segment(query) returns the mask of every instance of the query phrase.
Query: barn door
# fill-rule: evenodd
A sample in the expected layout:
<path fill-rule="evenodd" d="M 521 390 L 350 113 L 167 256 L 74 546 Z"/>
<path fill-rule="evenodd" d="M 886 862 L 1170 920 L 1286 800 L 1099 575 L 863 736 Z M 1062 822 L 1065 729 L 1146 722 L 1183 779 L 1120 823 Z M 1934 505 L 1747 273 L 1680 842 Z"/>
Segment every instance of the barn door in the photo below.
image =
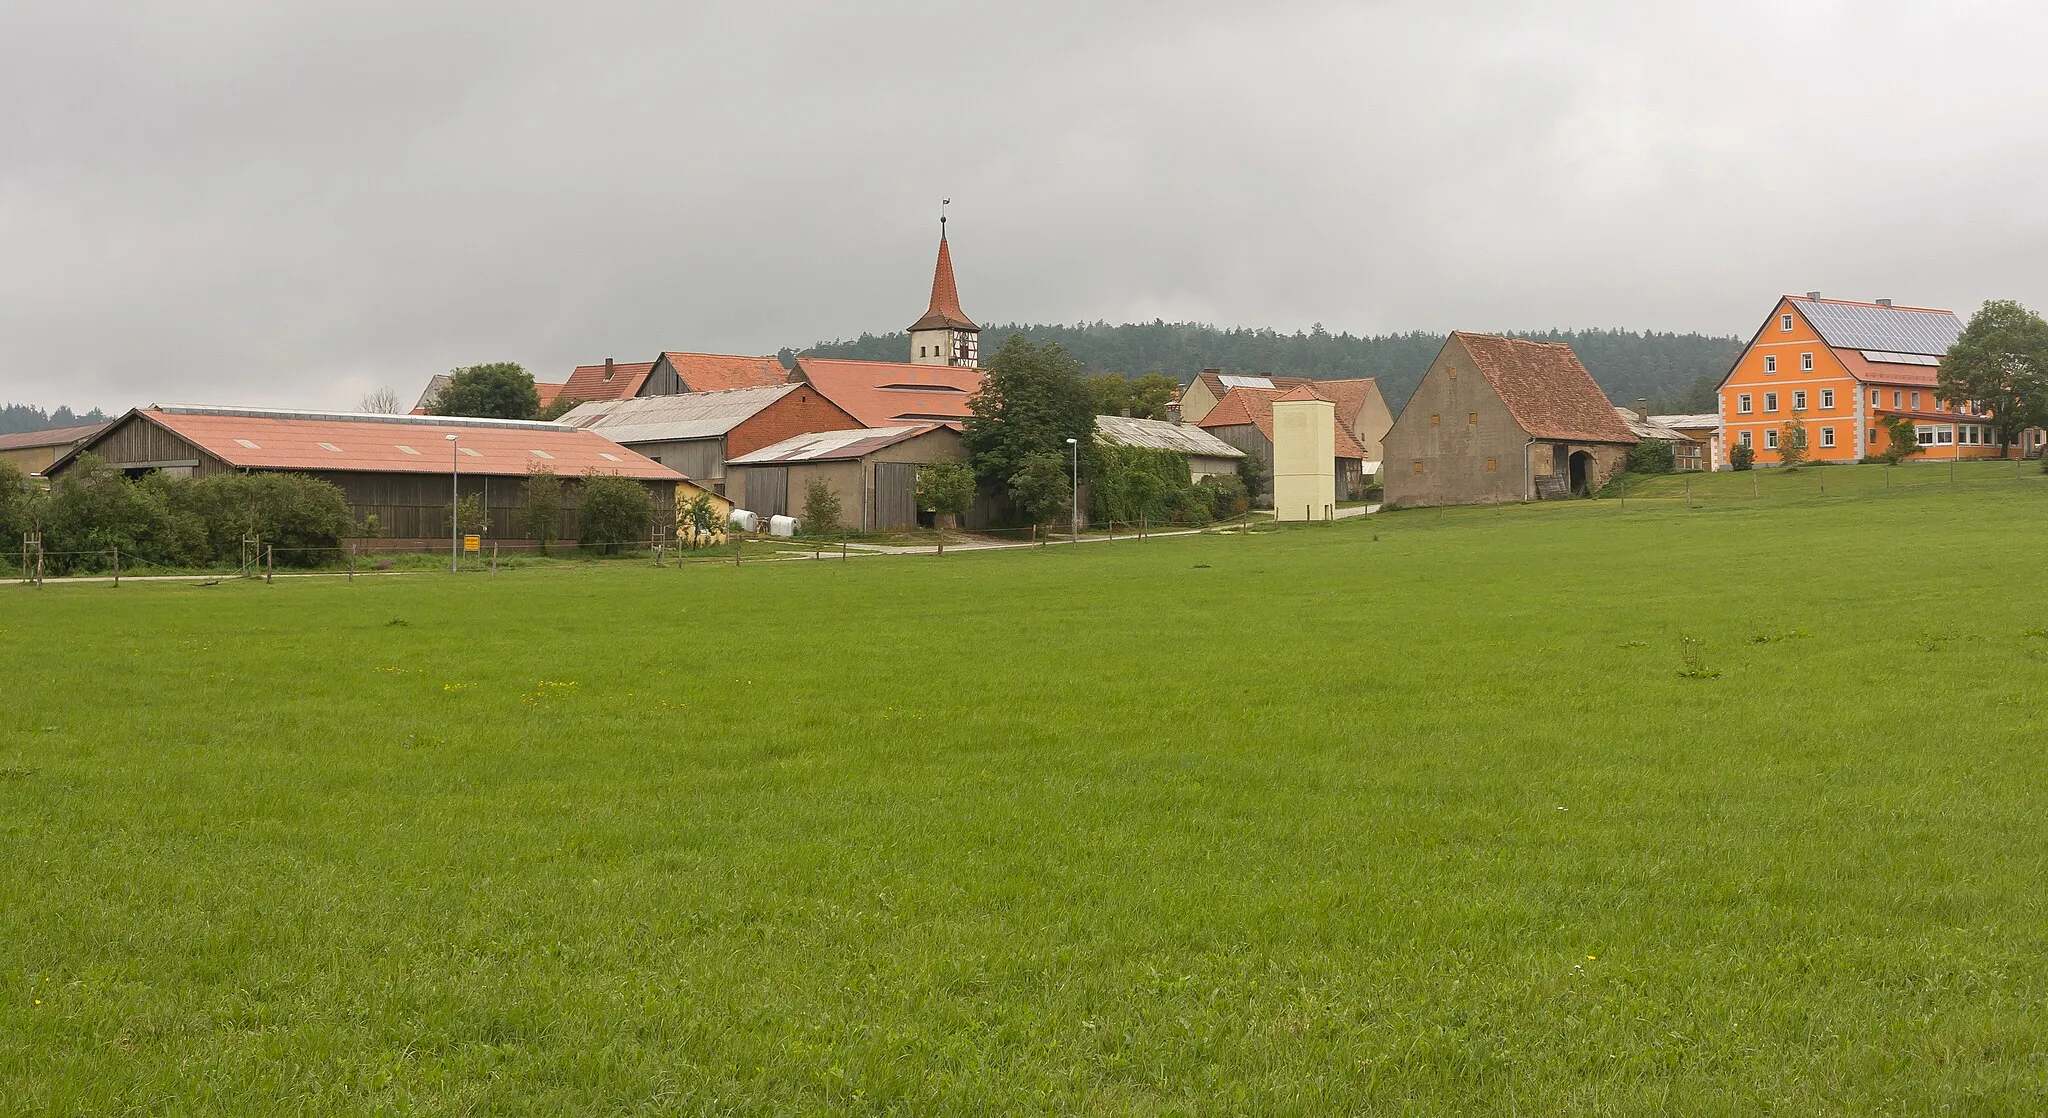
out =
<path fill-rule="evenodd" d="M 770 516 L 788 514 L 788 467 L 751 467 L 748 472 L 745 497 L 750 510 L 765 519 Z"/>
<path fill-rule="evenodd" d="M 909 463 L 877 462 L 874 466 L 874 517 L 871 530 L 884 531 L 915 525 L 917 521 L 915 494 L 917 466 Z"/>

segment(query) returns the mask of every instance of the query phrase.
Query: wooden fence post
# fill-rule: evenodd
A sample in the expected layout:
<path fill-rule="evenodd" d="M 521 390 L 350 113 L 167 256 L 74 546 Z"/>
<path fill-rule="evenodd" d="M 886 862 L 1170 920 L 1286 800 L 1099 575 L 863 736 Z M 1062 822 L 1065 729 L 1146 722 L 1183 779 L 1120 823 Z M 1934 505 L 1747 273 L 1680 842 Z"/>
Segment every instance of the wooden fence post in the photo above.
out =
<path fill-rule="evenodd" d="M 118 587 L 120 579 L 120 554 L 118 544 L 112 548 L 113 570 L 113 585 Z"/>
<path fill-rule="evenodd" d="M 265 581 L 267 585 L 272 582 L 274 573 L 274 545 L 265 545 L 264 561 L 265 565 Z"/>
<path fill-rule="evenodd" d="M 351 583 L 355 575 L 356 561 L 356 544 L 351 543 L 349 550 L 349 561 L 348 578 Z"/>
<path fill-rule="evenodd" d="M 498 553 L 499 545 L 494 541 L 491 558 L 491 573 L 492 577 L 496 577 L 498 570 Z"/>

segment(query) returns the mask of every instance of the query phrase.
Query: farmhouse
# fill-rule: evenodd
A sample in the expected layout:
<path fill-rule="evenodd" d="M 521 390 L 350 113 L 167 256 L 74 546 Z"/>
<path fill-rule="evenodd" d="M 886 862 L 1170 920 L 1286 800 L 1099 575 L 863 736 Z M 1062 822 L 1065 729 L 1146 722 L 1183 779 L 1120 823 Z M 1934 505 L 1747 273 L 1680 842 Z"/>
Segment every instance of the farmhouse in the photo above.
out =
<path fill-rule="evenodd" d="M 942 424 L 923 424 L 870 429 L 855 429 L 800 435 L 729 461 L 726 495 L 739 506 L 764 517 L 772 515 L 801 515 L 809 483 L 820 479 L 840 500 L 841 527 L 864 532 L 884 531 L 916 525 L 920 514 L 915 499 L 917 466 L 928 463 L 965 461 L 966 454 L 958 433 Z"/>
<path fill-rule="evenodd" d="M 56 461 L 80 443 L 102 430 L 107 424 L 95 423 L 28 432 L 0 435 L 0 460 L 9 463 L 29 475 L 41 474 Z"/>
<path fill-rule="evenodd" d="M 1382 441 L 1393 420 L 1391 414 L 1375 378 L 1360 378 L 1315 380 L 1300 377 L 1226 374 L 1217 369 L 1207 369 L 1198 374 L 1183 391 L 1178 404 L 1182 421 L 1200 424 L 1234 387 L 1285 391 L 1305 385 L 1334 404 L 1337 422 L 1347 430 L 1363 451 L 1366 473 L 1377 472 L 1383 453 Z"/>
<path fill-rule="evenodd" d="M 1806 425 L 1808 460 L 1846 462 L 1884 453 L 1891 443 L 1885 420 L 1895 417 L 1911 421 L 1918 445 L 1941 458 L 1993 458 L 2005 455 L 1993 417 L 1973 405 L 1945 402 L 1936 393 L 1939 362 L 1960 335 L 1963 323 L 1950 311 L 1894 306 L 1889 299 L 1870 303 L 1822 299 L 1817 291 L 1802 297 L 1783 295 L 1719 387 L 1722 443 L 1713 468 L 1725 468 L 1736 445 L 1751 447 L 1758 465 L 1774 465 L 1785 424 L 1795 419 Z"/>
<path fill-rule="evenodd" d="M 1235 475 L 1245 453 L 1197 426 L 1185 423 L 1116 416 L 1097 416 L 1095 422 L 1096 437 L 1111 445 L 1173 451 L 1183 454 L 1189 463 L 1191 483 L 1216 475 Z"/>
<path fill-rule="evenodd" d="M 320 478 L 340 487 L 358 525 L 374 516 L 383 536 L 396 540 L 446 539 L 451 490 L 458 486 L 461 498 L 481 495 L 489 512 L 489 536 L 502 539 L 516 536 L 525 480 L 542 467 L 565 480 L 565 507 L 556 537 L 573 539 L 578 535 L 579 479 L 592 474 L 614 474 L 644 483 L 662 524 L 672 521 L 678 473 L 591 432 L 561 424 L 467 418 L 308 412 L 179 405 L 134 409 L 79 445 L 49 469 L 55 479 L 89 452 L 133 477 L 152 472 L 195 478 L 228 471 L 292 471 Z"/>
<path fill-rule="evenodd" d="M 806 384 L 783 383 L 770 386 L 582 403 L 562 416 L 559 422 L 601 434 L 720 493 L 724 491 L 728 459 L 749 453 L 798 434 L 857 428 L 863 425 Z"/>
<path fill-rule="evenodd" d="M 1624 468 L 1627 450 L 1638 440 L 1568 345 L 1454 332 L 1440 351 L 1386 437 L 1385 502 L 1391 507 L 1557 498 L 1590 492 Z"/>
<path fill-rule="evenodd" d="M 1199 427 L 1247 454 L 1254 455 L 1269 466 L 1275 461 L 1273 403 L 1291 393 L 1306 392 L 1325 401 L 1318 383 L 1305 381 L 1289 389 L 1230 386 L 1219 403 L 1199 421 Z M 1332 401 L 1332 473 L 1336 494 L 1341 498 L 1362 489 L 1366 452 L 1336 417 L 1336 409 Z M 1251 497 L 1257 503 L 1266 503 L 1275 497 L 1269 481 L 1267 488 Z"/>

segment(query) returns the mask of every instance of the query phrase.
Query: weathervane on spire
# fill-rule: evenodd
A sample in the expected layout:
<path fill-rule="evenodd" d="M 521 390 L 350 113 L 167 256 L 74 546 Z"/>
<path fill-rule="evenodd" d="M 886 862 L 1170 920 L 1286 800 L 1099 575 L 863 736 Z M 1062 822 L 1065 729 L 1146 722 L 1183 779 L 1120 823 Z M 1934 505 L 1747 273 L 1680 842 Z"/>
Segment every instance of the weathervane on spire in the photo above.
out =
<path fill-rule="evenodd" d="M 942 227 L 942 235 L 947 222 L 946 207 L 950 205 L 950 198 L 944 198 L 942 201 L 942 209 L 940 222 Z"/>

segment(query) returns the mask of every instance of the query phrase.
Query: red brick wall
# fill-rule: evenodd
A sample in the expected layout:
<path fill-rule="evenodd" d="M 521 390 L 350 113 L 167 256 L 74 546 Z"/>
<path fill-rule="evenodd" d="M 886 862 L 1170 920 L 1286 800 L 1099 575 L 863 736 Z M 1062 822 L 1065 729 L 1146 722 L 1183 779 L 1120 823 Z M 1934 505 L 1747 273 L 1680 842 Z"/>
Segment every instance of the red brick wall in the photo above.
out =
<path fill-rule="evenodd" d="M 729 431 L 726 442 L 726 457 L 731 460 L 798 435 L 828 431 L 859 429 L 863 424 L 807 386 L 802 386 Z"/>

